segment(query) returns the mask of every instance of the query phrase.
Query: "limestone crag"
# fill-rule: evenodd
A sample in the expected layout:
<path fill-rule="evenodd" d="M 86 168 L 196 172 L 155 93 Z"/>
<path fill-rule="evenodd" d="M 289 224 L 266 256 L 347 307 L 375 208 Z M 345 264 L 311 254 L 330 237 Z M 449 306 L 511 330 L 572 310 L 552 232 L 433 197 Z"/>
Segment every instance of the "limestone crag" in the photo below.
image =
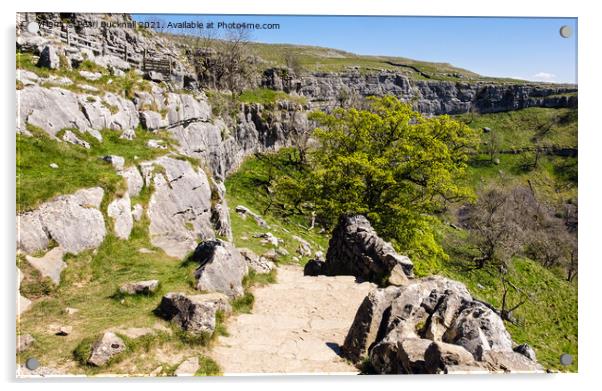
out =
<path fill-rule="evenodd" d="M 292 79 L 283 79 L 273 76 L 264 78 L 263 84 L 267 87 L 296 93 L 309 98 L 311 108 L 331 109 L 351 100 L 373 96 L 393 95 L 406 102 L 413 102 L 414 108 L 422 113 L 434 115 L 449 114 L 460 114 L 472 111 L 487 113 L 515 110 L 528 107 L 577 107 L 577 97 L 569 94 L 577 93 L 577 87 L 572 85 L 546 85 L 535 83 L 505 83 L 456 81 L 422 80 L 413 80 L 400 71 L 390 71 L 384 70 L 365 73 L 352 69 L 337 73 L 317 72 Z"/>

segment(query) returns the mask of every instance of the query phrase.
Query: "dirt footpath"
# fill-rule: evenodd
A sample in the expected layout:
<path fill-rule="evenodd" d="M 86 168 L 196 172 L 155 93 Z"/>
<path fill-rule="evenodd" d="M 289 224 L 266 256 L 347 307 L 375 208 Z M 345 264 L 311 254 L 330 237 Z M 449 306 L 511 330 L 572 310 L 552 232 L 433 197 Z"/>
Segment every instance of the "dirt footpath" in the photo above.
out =
<path fill-rule="evenodd" d="M 230 336 L 220 337 L 211 355 L 220 365 L 225 375 L 247 373 L 357 373 L 358 369 L 337 355 L 338 347 L 342 344 L 362 300 L 376 285 L 369 283 L 356 284 L 354 277 L 348 276 L 326 277 L 305 277 L 301 266 L 287 266 L 278 267 L 278 283 L 254 289 L 255 301 L 252 313 L 239 315 L 228 320 L 227 327 Z"/>

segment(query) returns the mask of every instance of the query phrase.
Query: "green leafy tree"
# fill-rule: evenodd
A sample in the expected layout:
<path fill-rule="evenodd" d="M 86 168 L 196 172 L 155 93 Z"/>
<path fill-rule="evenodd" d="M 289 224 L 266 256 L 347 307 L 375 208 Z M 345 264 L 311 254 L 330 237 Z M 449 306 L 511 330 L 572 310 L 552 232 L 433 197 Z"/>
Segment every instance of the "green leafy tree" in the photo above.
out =
<path fill-rule="evenodd" d="M 339 108 L 330 113 L 317 112 L 312 114 L 312 118 L 319 126 L 312 134 L 316 146 L 309 154 L 307 176 L 304 181 L 295 181 L 288 177 L 279 180 L 283 194 L 294 195 L 298 206 L 300 199 L 310 200 L 320 222 L 331 227 L 342 213 L 358 213 L 366 215 L 381 235 L 395 243 L 401 250 L 422 258 L 436 254 L 442 255 L 443 251 L 435 241 L 431 225 L 432 215 L 444 209 L 446 203 L 472 197 L 470 189 L 457 180 L 464 174 L 469 153 L 477 145 L 478 137 L 469 127 L 447 116 L 427 118 L 393 97 L 370 98 L 369 107 L 364 110 Z"/>

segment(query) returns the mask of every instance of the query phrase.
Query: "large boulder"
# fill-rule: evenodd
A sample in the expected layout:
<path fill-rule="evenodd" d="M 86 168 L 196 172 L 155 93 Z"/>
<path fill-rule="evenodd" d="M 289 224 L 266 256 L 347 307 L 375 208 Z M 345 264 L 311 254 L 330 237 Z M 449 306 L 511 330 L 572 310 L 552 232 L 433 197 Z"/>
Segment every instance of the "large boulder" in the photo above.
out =
<path fill-rule="evenodd" d="M 193 334 L 209 333 L 210 335 L 215 330 L 216 324 L 216 315 L 217 311 L 221 311 L 225 313 L 231 312 L 231 308 L 228 302 L 228 297 L 219 293 L 202 294 L 189 296 L 182 293 L 174 292 L 170 292 L 163 297 L 159 306 L 155 312 L 160 316 L 176 324 L 184 330 Z"/>
<path fill-rule="evenodd" d="M 367 281 L 384 284 L 390 276 L 393 269 L 397 266 L 405 273 L 407 277 L 412 277 L 413 264 L 408 257 L 400 255 L 393 249 L 392 245 L 379 237 L 367 219 L 361 215 L 354 215 L 350 216 L 344 215 L 340 219 L 338 224 L 333 231 L 326 257 L 326 261 L 322 270 L 322 274 L 331 275 L 352 275 Z"/>
<path fill-rule="evenodd" d="M 191 258 L 200 264 L 195 273 L 196 283 L 196 288 L 201 291 L 212 292 L 220 292 L 230 297 L 236 297 L 244 295 L 244 289 L 241 282 L 248 271 L 248 266 L 240 252 L 229 243 L 218 240 L 202 242 L 196 249 Z"/>
<path fill-rule="evenodd" d="M 43 204 L 37 209 L 30 212 L 26 212 L 17 216 L 17 248 L 27 254 L 46 249 L 52 240 L 56 241 L 65 253 L 77 254 L 82 251 L 98 247 L 103 240 L 106 233 L 103 215 L 98 209 L 101 203 L 104 193 L 102 188 L 81 189 L 72 195 L 66 195 L 57 197 L 53 200 Z"/>
<path fill-rule="evenodd" d="M 26 132 L 26 124 L 28 123 L 37 127 L 43 130 L 52 136 L 56 136 L 58 132 L 66 128 L 87 131 L 91 129 L 90 122 L 80 109 L 80 104 L 77 94 L 67 90 L 55 87 L 53 88 L 45 88 L 35 85 L 30 87 L 26 87 L 21 90 L 17 90 L 19 115 L 18 131 Z"/>

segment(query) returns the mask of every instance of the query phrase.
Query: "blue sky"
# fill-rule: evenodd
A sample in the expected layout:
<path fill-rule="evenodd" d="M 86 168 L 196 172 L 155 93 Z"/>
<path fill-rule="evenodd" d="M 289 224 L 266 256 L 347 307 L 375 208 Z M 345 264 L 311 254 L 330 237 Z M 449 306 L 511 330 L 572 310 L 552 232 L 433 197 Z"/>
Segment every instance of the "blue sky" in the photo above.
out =
<path fill-rule="evenodd" d="M 444 62 L 488 76 L 513 77 L 529 80 L 577 83 L 577 52 L 577 18 L 495 18 L 425 17 L 277 16 L 221 15 L 156 15 L 140 14 L 133 17 L 139 21 L 154 17 L 158 17 L 167 22 L 198 21 L 204 22 L 273 23 L 280 24 L 280 30 L 252 30 L 251 40 L 261 42 L 302 44 L 336 48 L 359 54 L 400 56 L 425 61 Z M 570 38 L 561 38 L 559 28 L 566 24 L 572 28 L 573 34 Z"/>

